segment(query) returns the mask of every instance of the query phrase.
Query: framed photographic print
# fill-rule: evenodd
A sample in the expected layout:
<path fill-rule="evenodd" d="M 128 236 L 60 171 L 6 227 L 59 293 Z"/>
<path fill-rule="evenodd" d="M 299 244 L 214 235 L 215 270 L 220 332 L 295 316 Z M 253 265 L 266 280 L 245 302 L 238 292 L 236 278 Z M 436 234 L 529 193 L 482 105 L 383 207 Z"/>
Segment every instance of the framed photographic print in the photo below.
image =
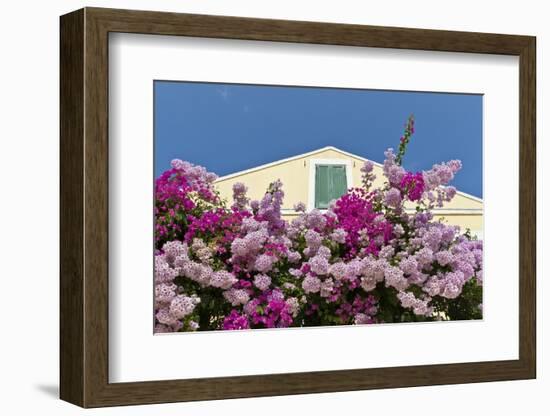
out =
<path fill-rule="evenodd" d="M 536 377 L 535 290 L 535 37 L 90 8 L 61 16 L 61 398 L 84 407 L 91 407 L 523 379 Z"/>

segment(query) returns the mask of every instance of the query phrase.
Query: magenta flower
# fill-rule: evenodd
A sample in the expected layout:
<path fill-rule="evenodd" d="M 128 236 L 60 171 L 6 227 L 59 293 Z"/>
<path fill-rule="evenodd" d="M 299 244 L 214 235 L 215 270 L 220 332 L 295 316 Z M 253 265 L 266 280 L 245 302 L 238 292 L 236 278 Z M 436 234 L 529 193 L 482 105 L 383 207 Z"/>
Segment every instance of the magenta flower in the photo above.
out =
<path fill-rule="evenodd" d="M 336 201 L 333 211 L 337 219 L 340 228 L 346 231 L 346 245 L 348 249 L 348 253 L 345 257 L 350 258 L 357 255 L 361 252 L 365 254 L 371 253 L 377 254 L 381 246 L 391 238 L 392 232 L 392 225 L 387 221 L 378 219 L 378 214 L 374 211 L 371 199 L 374 194 L 368 194 L 364 190 L 355 188 L 351 190 Z"/>
<path fill-rule="evenodd" d="M 250 327 L 248 317 L 244 314 L 240 314 L 237 310 L 233 309 L 228 316 L 225 317 L 223 323 L 223 330 L 236 330 L 249 329 Z"/>
<path fill-rule="evenodd" d="M 420 172 L 415 173 L 407 172 L 402 179 L 400 185 L 401 188 L 411 201 L 416 201 L 420 200 L 424 192 L 425 187 L 422 173 Z"/>

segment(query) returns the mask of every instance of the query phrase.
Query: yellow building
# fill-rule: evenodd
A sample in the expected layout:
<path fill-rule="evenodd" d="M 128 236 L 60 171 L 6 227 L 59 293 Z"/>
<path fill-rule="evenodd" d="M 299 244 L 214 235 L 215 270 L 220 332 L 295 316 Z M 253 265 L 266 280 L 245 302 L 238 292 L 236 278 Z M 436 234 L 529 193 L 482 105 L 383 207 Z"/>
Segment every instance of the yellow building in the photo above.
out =
<path fill-rule="evenodd" d="M 285 195 L 282 213 L 285 219 L 290 220 L 297 215 L 293 208 L 295 204 L 301 202 L 305 203 L 308 210 L 316 208 L 325 210 L 329 201 L 342 195 L 348 188 L 361 186 L 361 169 L 366 159 L 330 146 L 309 152 L 217 178 L 216 185 L 222 197 L 232 201 L 232 186 L 237 182 L 242 182 L 249 188 L 248 195 L 251 199 L 261 199 L 270 183 L 279 178 L 282 182 Z M 441 208 L 434 210 L 435 220 L 442 218 L 448 223 L 461 226 L 464 231 L 468 228 L 481 239 L 483 234 L 483 200 L 474 196 L 458 191 L 453 200 Z M 383 185 L 384 179 L 381 164 L 374 162 L 375 186 Z"/>

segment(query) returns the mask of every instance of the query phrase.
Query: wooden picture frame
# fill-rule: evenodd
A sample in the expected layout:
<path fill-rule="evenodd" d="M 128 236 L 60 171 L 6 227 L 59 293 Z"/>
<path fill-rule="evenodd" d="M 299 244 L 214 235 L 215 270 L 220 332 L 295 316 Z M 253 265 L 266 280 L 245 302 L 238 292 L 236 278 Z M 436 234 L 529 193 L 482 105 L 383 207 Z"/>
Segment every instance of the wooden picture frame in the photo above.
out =
<path fill-rule="evenodd" d="M 61 16 L 61 78 L 60 105 L 61 152 L 60 335 L 60 395 L 62 399 L 83 407 L 93 407 L 327 392 L 536 378 L 536 190 L 535 93 L 536 41 L 534 37 L 524 36 L 291 21 L 92 8 L 86 8 Z M 287 42 L 509 55 L 518 56 L 520 69 L 519 114 L 520 124 L 519 233 L 519 360 L 514 360 L 297 373 L 125 383 L 109 383 L 108 374 L 108 100 L 108 36 L 110 32 Z"/>

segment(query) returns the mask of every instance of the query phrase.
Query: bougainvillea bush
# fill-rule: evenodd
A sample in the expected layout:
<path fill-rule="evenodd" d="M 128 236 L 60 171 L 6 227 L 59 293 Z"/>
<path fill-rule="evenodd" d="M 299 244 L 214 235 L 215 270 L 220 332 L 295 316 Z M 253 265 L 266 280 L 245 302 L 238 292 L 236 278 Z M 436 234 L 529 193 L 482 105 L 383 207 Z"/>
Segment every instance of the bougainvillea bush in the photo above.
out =
<path fill-rule="evenodd" d="M 306 211 L 304 203 L 294 206 L 298 216 L 289 223 L 281 218 L 284 185 L 276 179 L 260 201 L 248 199 L 245 185 L 236 182 L 232 202 L 221 200 L 214 186 L 216 175 L 199 166 L 180 160 L 173 160 L 170 168 L 157 179 L 155 193 L 155 332 L 224 330 L 474 319 L 482 318 L 482 242 L 461 231 L 459 227 L 435 221 L 431 210 L 454 198 L 456 189 L 448 185 L 462 165 L 458 159 L 435 165 L 429 171 L 407 172 L 401 164 L 414 129 L 414 119 L 410 117 L 397 152 L 387 149 L 383 169 L 386 184 L 374 189 L 373 163 L 367 160 L 362 168 L 363 179 L 361 188 L 350 189 L 325 211 Z M 405 210 L 404 203 L 414 204 L 415 210 Z"/>

